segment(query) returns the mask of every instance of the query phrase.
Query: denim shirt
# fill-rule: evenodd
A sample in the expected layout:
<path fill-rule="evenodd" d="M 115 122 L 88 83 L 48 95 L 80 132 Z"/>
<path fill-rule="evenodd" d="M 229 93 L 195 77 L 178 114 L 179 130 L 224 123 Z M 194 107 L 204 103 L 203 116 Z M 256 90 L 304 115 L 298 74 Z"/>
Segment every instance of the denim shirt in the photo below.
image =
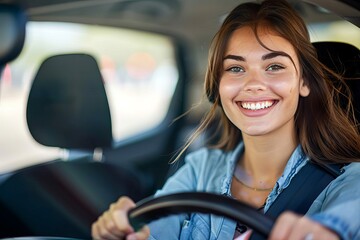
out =
<path fill-rule="evenodd" d="M 307 215 L 314 220 L 326 226 L 339 234 L 343 240 L 360 240 L 360 186 L 360 163 L 353 163 L 346 166 L 344 173 L 329 184 L 316 199 L 308 211 Z M 184 166 L 179 169 L 165 184 L 163 188 L 156 193 L 157 196 L 178 192 L 193 191 L 202 191 L 231 196 L 231 183 L 234 170 L 240 155 L 243 153 L 244 146 L 241 142 L 234 151 L 227 152 L 217 149 L 213 149 L 203 148 L 190 154 L 186 157 Z M 186 240 L 193 239 L 197 240 L 220 239 L 233 239 L 235 231 L 236 225 L 234 221 L 221 216 L 211 214 L 194 213 L 190 214 L 182 214 L 169 216 L 152 222 L 149 224 L 151 235 L 149 239 L 154 239 L 158 240 L 165 239 L 169 240 L 176 239 Z M 291 180 L 306 163 L 309 159 L 298 146 L 292 154 L 286 166 L 282 175 L 277 181 L 275 186 L 269 195 L 265 204 L 264 211 L 266 212 L 282 191 L 289 185 Z"/>

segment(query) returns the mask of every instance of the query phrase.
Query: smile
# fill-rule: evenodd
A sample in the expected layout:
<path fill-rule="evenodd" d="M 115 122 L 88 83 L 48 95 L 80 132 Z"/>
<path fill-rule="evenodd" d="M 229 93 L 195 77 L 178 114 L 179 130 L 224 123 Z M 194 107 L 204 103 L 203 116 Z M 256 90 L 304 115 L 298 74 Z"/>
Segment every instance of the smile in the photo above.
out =
<path fill-rule="evenodd" d="M 241 107 L 248 110 L 253 110 L 253 111 L 265 109 L 270 107 L 276 102 L 274 101 L 261 101 L 257 102 L 241 102 Z"/>

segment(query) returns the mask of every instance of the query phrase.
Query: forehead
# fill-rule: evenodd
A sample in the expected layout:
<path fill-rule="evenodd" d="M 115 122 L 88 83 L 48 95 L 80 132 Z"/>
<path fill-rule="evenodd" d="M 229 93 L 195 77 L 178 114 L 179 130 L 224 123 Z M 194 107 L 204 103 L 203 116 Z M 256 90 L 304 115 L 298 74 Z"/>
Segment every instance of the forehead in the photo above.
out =
<path fill-rule="evenodd" d="M 266 51 L 281 51 L 285 52 L 290 55 L 295 57 L 296 53 L 293 45 L 286 39 L 281 36 L 273 30 L 267 27 L 259 27 L 257 30 L 257 37 L 252 27 L 247 26 L 239 28 L 232 33 L 227 44 L 225 54 L 231 53 L 235 53 L 248 52 L 252 50 L 259 49 Z"/>

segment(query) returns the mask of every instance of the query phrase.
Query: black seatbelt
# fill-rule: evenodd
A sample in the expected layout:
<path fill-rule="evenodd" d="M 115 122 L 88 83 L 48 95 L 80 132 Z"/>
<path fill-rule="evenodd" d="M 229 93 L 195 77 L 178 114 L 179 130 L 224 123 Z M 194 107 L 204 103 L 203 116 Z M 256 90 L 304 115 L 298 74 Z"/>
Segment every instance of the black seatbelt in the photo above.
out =
<path fill-rule="evenodd" d="M 276 218 L 285 210 L 289 210 L 299 214 L 304 215 L 308 210 L 313 202 L 326 186 L 340 174 L 340 168 L 338 165 L 330 166 L 325 169 L 320 166 L 310 162 L 308 162 L 305 166 L 301 168 L 291 181 L 290 185 L 282 191 L 274 202 L 265 214 L 270 216 Z M 335 167 L 338 167 L 338 174 L 335 176 L 336 172 L 330 173 L 330 169 L 335 169 Z"/>
<path fill-rule="evenodd" d="M 320 166 L 309 161 L 305 166 L 301 168 L 291 181 L 288 187 L 281 192 L 265 214 L 273 218 L 277 218 L 283 211 L 291 211 L 303 215 L 307 212 L 313 202 L 331 181 L 341 174 L 341 166 L 333 164 L 332 165 Z M 261 236 L 254 232 L 250 238 L 252 240 L 256 240 L 265 239 Z"/>

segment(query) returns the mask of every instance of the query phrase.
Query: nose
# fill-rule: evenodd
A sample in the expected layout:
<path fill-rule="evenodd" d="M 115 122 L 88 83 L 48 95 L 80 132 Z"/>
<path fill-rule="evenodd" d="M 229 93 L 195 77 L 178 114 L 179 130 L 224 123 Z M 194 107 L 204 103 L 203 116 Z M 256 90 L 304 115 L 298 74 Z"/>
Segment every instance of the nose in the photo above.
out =
<path fill-rule="evenodd" d="M 264 77 L 259 73 L 256 71 L 248 71 L 246 78 L 244 82 L 245 83 L 244 87 L 244 91 L 249 92 L 257 92 L 266 90 L 266 85 Z"/>

